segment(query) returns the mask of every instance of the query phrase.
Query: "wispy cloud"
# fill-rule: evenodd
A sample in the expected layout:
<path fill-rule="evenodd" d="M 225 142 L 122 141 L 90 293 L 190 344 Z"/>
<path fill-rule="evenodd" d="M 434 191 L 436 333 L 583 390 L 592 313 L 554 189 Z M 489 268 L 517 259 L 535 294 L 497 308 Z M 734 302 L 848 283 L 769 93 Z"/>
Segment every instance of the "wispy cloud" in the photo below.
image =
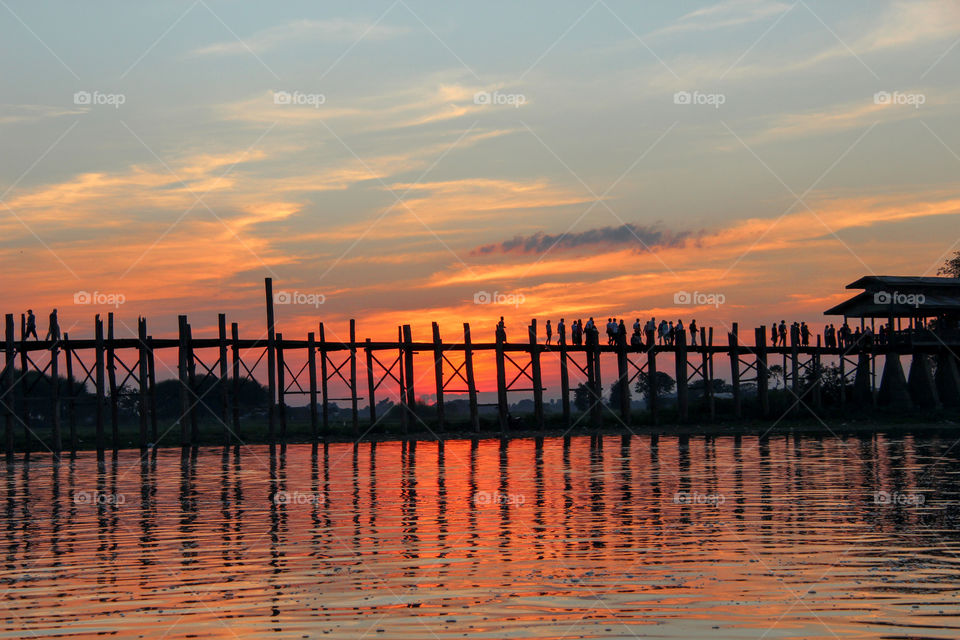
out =
<path fill-rule="evenodd" d="M 47 105 L 25 104 L 0 104 L 0 125 L 25 123 L 66 116 L 83 114 L 86 110 L 75 108 L 66 108 Z"/>
<path fill-rule="evenodd" d="M 684 15 L 671 25 L 653 32 L 650 36 L 659 36 L 690 32 L 699 32 L 734 27 L 759 21 L 782 14 L 790 9 L 790 5 L 782 2 L 771 2 L 767 0 L 729 0 L 724 2 L 692 11 Z"/>
<path fill-rule="evenodd" d="M 541 232 L 526 236 L 519 235 L 509 240 L 499 243 L 485 245 L 473 250 L 472 255 L 485 255 L 497 253 L 542 253 L 553 248 L 559 250 L 601 245 L 610 246 L 635 245 L 638 250 L 644 251 L 648 248 L 675 248 L 685 246 L 689 241 L 694 240 L 704 232 L 687 231 L 675 232 L 656 226 L 647 226 L 629 223 L 619 226 L 610 226 L 563 234 L 548 234 Z"/>
<path fill-rule="evenodd" d="M 251 50 L 258 54 L 281 46 L 314 39 L 323 41 L 352 42 L 362 38 L 366 40 L 381 40 L 407 33 L 407 28 L 343 19 L 315 20 L 303 19 L 261 30 L 239 41 L 235 40 L 214 43 L 194 50 L 193 55 L 234 55 L 247 53 Z"/>

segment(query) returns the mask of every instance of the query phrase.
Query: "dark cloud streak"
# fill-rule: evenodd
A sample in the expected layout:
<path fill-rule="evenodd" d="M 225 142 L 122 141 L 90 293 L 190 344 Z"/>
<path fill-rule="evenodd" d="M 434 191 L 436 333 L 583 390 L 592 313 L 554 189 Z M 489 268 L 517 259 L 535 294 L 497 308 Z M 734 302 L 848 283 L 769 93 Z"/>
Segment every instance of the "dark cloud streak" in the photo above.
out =
<path fill-rule="evenodd" d="M 575 249 L 581 247 L 602 245 L 614 247 L 634 245 L 639 252 L 649 249 L 684 247 L 691 242 L 695 242 L 703 235 L 703 231 L 688 231 L 674 232 L 655 225 L 646 226 L 628 223 L 620 226 L 611 226 L 561 234 L 548 234 L 541 232 L 526 236 L 519 235 L 507 241 L 485 245 L 473 250 L 471 255 L 489 255 L 497 253 L 512 253 L 535 254 L 542 253 L 554 247 L 555 250 Z"/>

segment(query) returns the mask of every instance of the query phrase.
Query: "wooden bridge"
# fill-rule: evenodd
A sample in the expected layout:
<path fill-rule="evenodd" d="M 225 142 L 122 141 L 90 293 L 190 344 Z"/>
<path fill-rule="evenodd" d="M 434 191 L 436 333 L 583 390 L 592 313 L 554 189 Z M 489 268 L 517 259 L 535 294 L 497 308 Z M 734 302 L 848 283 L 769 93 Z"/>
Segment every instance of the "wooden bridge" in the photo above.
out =
<path fill-rule="evenodd" d="M 386 386 L 395 388 L 403 434 L 417 421 L 415 386 L 431 372 L 415 374 L 414 354 L 431 354 L 436 431 L 447 429 L 444 395 L 466 394 L 469 406 L 469 431 L 481 431 L 479 392 L 474 369 L 476 353 L 493 353 L 496 370 L 496 415 L 501 433 L 510 429 L 509 393 L 532 393 L 534 426 L 544 428 L 544 358 L 548 355 L 558 366 L 563 425 L 570 427 L 586 419 L 596 427 L 611 417 L 629 428 L 633 416 L 629 388 L 643 374 L 652 381 L 662 369 L 675 376 L 677 420 L 689 419 L 691 384 L 702 380 L 702 393 L 710 418 L 714 418 L 714 362 L 719 356 L 729 364 L 733 417 L 742 418 L 746 384 L 757 398 L 758 417 L 770 417 L 769 384 L 772 358 L 782 358 L 785 386 L 790 392 L 794 415 L 802 409 L 816 415 L 822 410 L 821 379 L 824 358 L 835 359 L 840 370 L 840 403 L 929 408 L 960 405 L 960 379 L 957 346 L 933 338 L 869 347 L 824 348 L 818 335 L 814 346 L 770 346 L 765 328 L 755 328 L 751 346 L 742 341 L 738 325 L 733 323 L 725 344 L 714 344 L 713 329 L 700 328 L 698 345 L 687 345 L 686 332 L 680 332 L 673 345 L 571 345 L 561 333 L 558 345 L 540 344 L 536 319 L 531 321 L 523 342 L 473 342 L 469 323 L 463 323 L 461 342 L 444 342 L 438 325 L 433 322 L 431 342 L 414 342 L 410 325 L 398 326 L 397 341 L 357 340 L 355 320 L 350 320 L 348 341 L 328 340 L 323 323 L 303 338 L 291 339 L 276 331 L 272 280 L 265 280 L 266 332 L 258 339 L 240 339 L 237 322 L 227 326 L 226 317 L 220 313 L 217 337 L 194 337 L 187 316 L 180 316 L 177 338 L 156 338 L 149 334 L 146 318 L 138 319 L 137 338 L 115 338 L 114 317 L 95 318 L 93 339 L 72 339 L 67 333 L 58 341 L 27 341 L 22 317 L 20 339 L 15 338 L 14 314 L 6 314 L 3 343 L 4 365 L 0 380 L 0 412 L 3 416 L 5 450 L 9 459 L 15 451 L 15 429 L 22 428 L 26 444 L 43 441 L 37 431 L 46 430 L 51 451 L 77 450 L 77 398 L 81 389 L 94 389 L 96 449 L 120 448 L 120 391 L 135 387 L 139 447 L 145 448 L 158 440 L 157 389 L 157 352 L 176 350 L 180 416 L 175 425 L 182 445 L 196 444 L 200 436 L 199 406 L 213 393 L 224 444 L 239 441 L 242 430 L 240 404 L 242 381 L 266 377 L 269 396 L 265 409 L 269 442 L 283 442 L 287 435 L 287 399 L 298 394 L 307 397 L 311 437 L 317 440 L 330 433 L 332 401 L 348 401 L 352 434 L 361 438 L 361 394 L 366 394 L 369 429 L 378 424 L 377 397 Z M 612 408 L 603 402 L 601 355 L 614 354 L 617 367 L 609 381 L 620 383 L 617 406 Z M 31 409 L 31 391 L 46 376 L 57 383 L 50 385 L 48 418 L 40 425 Z M 575 417 L 571 409 L 571 374 L 585 384 L 590 396 L 589 410 Z M 662 401 L 654 384 L 646 394 L 650 420 L 658 422 Z M 900 356 L 912 356 L 909 378 L 904 375 Z M 331 397 L 331 385 L 347 389 L 346 397 Z M 875 380 L 878 358 L 884 361 L 879 388 Z M 359 358 L 364 359 L 365 381 L 358 377 Z"/>

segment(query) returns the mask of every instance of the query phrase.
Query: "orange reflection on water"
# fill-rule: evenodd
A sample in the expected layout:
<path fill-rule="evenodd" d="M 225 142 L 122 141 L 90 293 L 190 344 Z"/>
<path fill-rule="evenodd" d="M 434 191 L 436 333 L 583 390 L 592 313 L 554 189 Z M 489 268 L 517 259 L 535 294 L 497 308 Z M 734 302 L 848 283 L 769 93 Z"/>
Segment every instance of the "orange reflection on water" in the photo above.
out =
<path fill-rule="evenodd" d="M 126 450 L 98 465 L 95 453 L 56 463 L 42 455 L 7 468 L 2 516 L 4 637 L 251 637 L 556 638 L 609 637 L 813 638 L 897 636 L 951 638 L 958 636 L 956 488 L 950 481 L 960 470 L 949 438 L 864 439 L 627 437 L 360 444 L 155 451 L 146 459 Z"/>

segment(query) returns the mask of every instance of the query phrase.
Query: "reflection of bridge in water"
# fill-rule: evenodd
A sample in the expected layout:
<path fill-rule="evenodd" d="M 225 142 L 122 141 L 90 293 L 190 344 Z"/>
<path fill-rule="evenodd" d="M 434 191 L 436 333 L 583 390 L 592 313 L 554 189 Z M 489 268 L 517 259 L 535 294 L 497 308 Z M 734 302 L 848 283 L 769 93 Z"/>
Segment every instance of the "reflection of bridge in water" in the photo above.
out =
<path fill-rule="evenodd" d="M 134 406 L 139 422 L 138 444 L 142 448 L 158 441 L 157 382 L 158 352 L 176 351 L 180 414 L 171 428 L 178 431 L 181 445 L 199 442 L 202 419 L 212 421 L 226 443 L 239 440 L 243 427 L 240 408 L 245 381 L 266 378 L 269 393 L 263 409 L 271 443 L 287 438 L 288 399 L 305 396 L 312 439 L 331 435 L 332 402 L 347 401 L 352 436 L 373 432 L 387 417 L 377 409 L 377 395 L 397 400 L 402 434 L 417 426 L 440 432 L 452 425 L 446 413 L 450 396 L 466 395 L 469 414 L 467 430 L 481 431 L 480 392 L 474 370 L 477 357 L 493 357 L 496 374 L 495 430 L 505 433 L 511 422 L 509 393 L 531 393 L 533 427 L 544 429 L 544 360 L 555 362 L 564 428 L 586 422 L 597 427 L 612 420 L 628 428 L 635 420 L 629 389 L 636 381 L 656 380 L 658 371 L 668 372 L 676 381 L 676 420 L 682 423 L 690 418 L 694 385 L 699 391 L 695 400 L 709 418 L 715 417 L 714 364 L 718 357 L 730 370 L 731 410 L 733 418 L 770 417 L 770 373 L 774 358 L 782 359 L 784 381 L 794 415 L 822 412 L 825 360 L 836 361 L 839 374 L 838 404 L 931 408 L 960 405 L 957 339 L 929 331 L 893 332 L 887 344 L 826 348 L 818 334 L 815 345 L 770 346 L 765 328 L 755 328 L 752 342 L 743 340 L 736 322 L 729 329 L 726 344 L 714 344 L 713 329 L 700 328 L 698 345 L 688 345 L 686 332 L 680 332 L 673 345 L 602 345 L 540 344 L 536 319 L 531 321 L 524 342 L 473 342 L 469 323 L 463 323 L 462 342 L 445 342 L 435 322 L 431 342 L 414 342 L 410 325 L 399 326 L 397 341 L 358 340 L 354 320 L 350 321 L 348 340 L 328 340 L 323 322 L 303 339 L 290 339 L 275 330 L 272 282 L 266 279 L 267 332 L 258 339 L 240 339 L 238 325 L 220 315 L 217 338 L 194 337 L 186 316 L 180 316 L 178 338 L 155 338 L 148 333 L 146 319 L 139 319 L 137 338 L 115 338 L 113 313 L 106 323 L 97 315 L 93 339 L 73 339 L 67 334 L 58 342 L 16 340 L 13 315 L 5 316 L 4 369 L 0 379 L 7 455 L 15 451 L 15 429 L 22 427 L 24 446 L 45 446 L 56 452 L 77 446 L 78 415 L 77 399 L 88 386 L 94 390 L 93 408 L 97 449 L 120 448 L 120 406 L 123 399 Z M 419 382 L 432 373 L 435 402 L 428 417 L 414 390 Z M 655 385 L 647 392 L 646 419 L 656 425 L 665 401 Z M 571 386 L 575 383 L 589 395 L 589 409 L 579 414 L 571 408 Z M 605 403 L 602 382 L 620 382 L 619 397 Z M 615 360 L 615 372 L 609 380 L 600 364 Z M 432 365 L 415 371 L 415 354 Z M 905 375 L 900 358 L 910 356 L 909 376 Z M 877 385 L 879 362 L 883 368 Z M 39 401 L 49 405 L 38 411 Z"/>

